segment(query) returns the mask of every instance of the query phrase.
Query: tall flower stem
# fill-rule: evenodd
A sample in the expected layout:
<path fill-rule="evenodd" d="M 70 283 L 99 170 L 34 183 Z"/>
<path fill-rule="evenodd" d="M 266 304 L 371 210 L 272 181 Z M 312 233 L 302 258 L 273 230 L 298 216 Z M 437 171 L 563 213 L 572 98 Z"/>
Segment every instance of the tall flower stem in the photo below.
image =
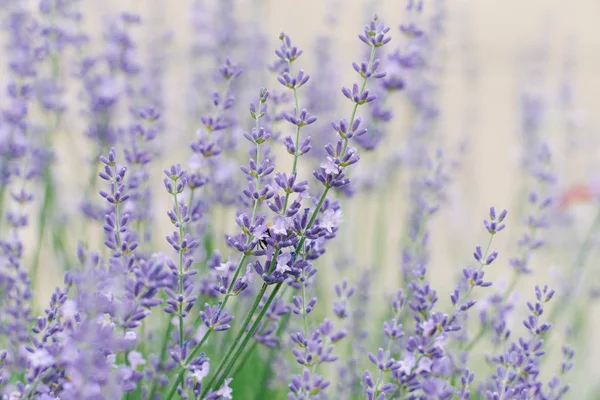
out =
<path fill-rule="evenodd" d="M 247 314 L 245 319 L 240 327 L 240 329 L 232 344 L 223 358 L 217 367 L 212 379 L 205 385 L 205 388 L 201 397 L 204 397 L 209 389 L 212 386 L 220 372 L 224 369 L 227 362 L 234 352 L 237 346 L 240 342 L 245 332 L 245 328 L 247 327 L 250 322 L 264 295 L 268 287 L 267 283 L 263 284 Z"/>
<path fill-rule="evenodd" d="M 228 287 L 224 300 L 220 303 L 219 307 L 220 311 L 224 309 L 230 297 L 232 297 L 231 293 L 234 285 L 241 271 L 243 265 L 247 258 L 247 254 L 243 254 L 239 261 L 232 279 Z M 254 202 L 250 225 L 253 226 L 256 219 L 256 217 L 259 204 L 259 200 L 255 198 Z M 260 165 L 261 160 L 260 155 L 260 144 L 256 143 L 256 164 Z M 255 128 L 258 133 L 260 126 L 260 116 L 255 119 Z M 260 188 L 260 177 L 256 175 L 256 189 L 259 190 Z M 249 235 L 246 243 L 247 245 L 253 240 L 253 235 Z"/>
<path fill-rule="evenodd" d="M 169 317 L 168 326 L 165 332 L 164 338 L 163 338 L 161 346 L 161 352 L 159 358 L 159 367 L 164 363 L 167 353 L 169 341 L 171 335 L 172 329 L 172 324 Z M 158 379 L 155 379 L 150 392 L 149 399 L 153 399 L 155 394 L 158 387 Z"/>
<path fill-rule="evenodd" d="M 380 393 L 379 386 L 382 382 L 383 377 L 384 373 L 383 369 L 380 369 L 374 385 L 375 390 L 374 397 L 374 399 L 378 397 Z M 389 338 L 388 343 L 388 344 L 385 351 L 385 353 L 387 356 L 390 352 L 393 340 Z"/>
<path fill-rule="evenodd" d="M 284 282 L 281 282 L 276 285 L 266 302 L 263 306 L 252 327 L 248 331 L 239 348 L 234 354 L 235 349 L 244 333 L 244 329 L 250 321 L 267 289 L 268 285 L 264 284 L 257 295 L 254 303 L 250 309 L 236 339 L 226 355 L 217 368 L 212 380 L 206 386 L 201 397 L 205 396 L 208 391 L 216 381 L 215 387 L 218 387 L 224 380 L 227 374 L 237 359 L 243 351 L 262 319 Z M 311 228 L 315 221 L 325 200 L 330 188 L 327 186 L 321 197 L 309 222 L 305 231 Z M 296 248 L 296 252 L 301 251 L 307 236 L 303 234 Z M 228 359 L 233 355 L 232 360 L 228 364 Z M 222 373 L 221 377 L 217 379 L 217 376 Z"/>
<path fill-rule="evenodd" d="M 258 381 L 262 387 L 266 387 L 268 375 L 271 370 L 272 363 L 275 357 L 277 349 L 272 347 L 269 352 L 262 374 L 260 375 L 261 377 Z M 281 336 L 287 327 L 287 325 L 292 314 L 288 312 L 282 318 L 276 332 L 276 337 L 281 337 Z M 290 286 L 286 286 L 281 293 L 281 297 L 285 297 L 286 292 L 289 287 Z M 245 360 L 241 360 L 239 364 L 237 370 L 241 369 Z M 260 400 L 261 393 L 259 392 L 256 396 L 254 400 Z M 251 352 L 252 348 L 248 351 Z"/>
<path fill-rule="evenodd" d="M 205 333 L 201 340 L 195 347 L 186 359 L 179 372 L 176 377 L 172 387 L 165 399 L 169 400 L 173 397 L 176 392 L 179 385 L 182 381 L 184 377 L 186 370 L 187 366 L 191 360 L 195 357 L 197 353 L 209 337 L 213 330 L 209 328 Z"/>
<path fill-rule="evenodd" d="M 307 338 L 309 337 L 308 332 L 308 325 L 306 308 L 306 304 L 305 287 L 306 287 L 305 282 L 305 278 L 304 280 L 303 278 L 301 287 L 302 305 L 302 309 L 303 325 L 305 337 Z"/>
<path fill-rule="evenodd" d="M 184 231 L 183 222 L 181 215 L 179 202 L 178 197 L 175 192 L 173 195 L 175 206 L 176 214 L 178 222 L 179 228 L 179 263 L 178 267 L 179 291 L 180 295 L 182 295 L 184 290 L 183 267 L 183 250 L 181 247 L 183 240 Z M 183 304 L 180 302 L 179 319 L 179 344 L 181 348 L 183 348 L 184 338 Z"/>
<path fill-rule="evenodd" d="M 600 229 L 600 210 L 599 210 L 582 244 L 579 248 L 574 264 L 572 266 L 572 276 L 571 287 L 567 288 L 571 296 L 565 296 L 552 311 L 549 317 L 549 321 L 555 322 L 560 316 L 569 306 L 573 298 L 573 293 L 576 293 L 583 280 L 586 271 L 587 261 L 591 250 L 593 249 L 594 239 L 597 233 Z"/>
<path fill-rule="evenodd" d="M 371 51 L 368 66 L 369 71 L 372 66 L 375 59 L 376 47 L 371 45 Z M 352 112 L 349 124 L 351 127 L 356 117 L 356 113 L 358 109 L 359 103 L 355 103 Z M 367 82 L 369 78 L 365 76 L 362 83 L 359 94 L 361 94 L 365 91 Z M 345 154 L 346 152 L 349 140 L 346 136 L 344 139 L 342 154 Z"/>
<path fill-rule="evenodd" d="M 295 174 L 297 170 L 297 161 L 299 157 L 299 143 L 301 126 L 296 124 L 296 133 L 295 142 L 296 150 L 294 156 L 293 164 L 292 169 L 292 174 Z M 297 89 L 294 85 L 293 90 L 293 94 L 295 103 L 295 107 L 296 115 L 298 115 L 300 111 L 299 105 L 299 101 L 297 91 Z M 290 75 L 294 75 L 293 74 L 292 62 L 288 60 L 288 64 L 289 70 Z M 284 207 L 287 206 L 287 202 L 289 197 L 289 193 L 288 193 L 285 200 Z"/>

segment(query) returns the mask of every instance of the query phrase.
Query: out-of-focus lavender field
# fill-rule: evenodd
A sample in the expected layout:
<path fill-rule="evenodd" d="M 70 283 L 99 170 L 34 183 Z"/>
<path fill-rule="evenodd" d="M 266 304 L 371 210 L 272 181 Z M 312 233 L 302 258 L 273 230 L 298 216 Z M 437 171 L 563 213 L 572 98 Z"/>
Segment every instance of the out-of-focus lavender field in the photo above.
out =
<path fill-rule="evenodd" d="M 588 0 L 567 4 L 556 1 L 427 0 L 339 1 L 184 0 L 180 1 L 0 0 L 0 322 L 0 395 L 2 399 L 419 399 L 600 399 L 596 370 L 600 283 L 596 262 L 600 240 L 600 139 L 595 113 L 600 90 L 597 24 L 600 2 Z"/>

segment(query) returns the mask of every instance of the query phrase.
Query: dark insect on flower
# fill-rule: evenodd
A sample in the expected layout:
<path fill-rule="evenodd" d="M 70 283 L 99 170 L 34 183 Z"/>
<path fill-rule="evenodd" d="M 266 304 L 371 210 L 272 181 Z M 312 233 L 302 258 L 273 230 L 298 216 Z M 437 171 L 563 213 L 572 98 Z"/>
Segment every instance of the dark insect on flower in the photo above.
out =
<path fill-rule="evenodd" d="M 259 240 L 258 244 L 261 249 L 265 251 L 268 246 L 268 244 L 266 238 L 263 238 Z M 267 228 L 266 232 L 265 232 L 267 236 L 271 237 L 270 229 L 273 224 L 273 222 L 269 222 L 266 224 Z"/>

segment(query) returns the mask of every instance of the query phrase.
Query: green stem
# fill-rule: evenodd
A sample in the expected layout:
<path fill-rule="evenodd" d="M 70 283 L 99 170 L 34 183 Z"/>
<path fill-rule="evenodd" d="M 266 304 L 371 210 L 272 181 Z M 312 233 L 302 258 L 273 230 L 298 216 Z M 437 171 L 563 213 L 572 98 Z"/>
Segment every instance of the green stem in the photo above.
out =
<path fill-rule="evenodd" d="M 380 391 L 378 388 L 381 383 L 384 374 L 382 369 L 380 369 L 378 373 L 378 375 L 374 385 L 375 392 L 374 393 L 374 398 L 377 398 L 380 393 Z M 392 343 L 392 339 L 388 340 L 388 344 L 385 351 L 385 355 L 388 355 L 390 351 Z"/>
<path fill-rule="evenodd" d="M 247 332 L 246 336 L 237 352 L 235 353 L 233 361 L 235 361 L 244 348 L 269 307 L 275 296 L 283 284 L 283 282 L 277 284 L 258 316 L 252 328 Z M 204 395 L 207 392 L 214 382 L 216 376 L 220 371 L 223 365 L 227 362 L 227 358 L 231 357 L 231 354 L 238 343 L 240 338 L 243 334 L 247 323 L 245 322 L 242 326 L 234 344 L 229 350 L 227 354 L 217 369 L 217 372 L 211 381 L 206 387 Z M 329 191 L 330 187 L 327 186 L 321 197 L 309 222 L 305 231 L 311 228 L 317 217 Z M 249 322 L 265 292 L 268 285 L 264 284 L 255 301 L 245 320 Z M 303 234 L 295 250 L 297 254 L 305 243 L 306 235 Z M 221 384 L 232 365 L 231 362 L 217 382 L 217 387 Z M 273 266 L 274 262 L 272 262 L 271 269 Z"/>
<path fill-rule="evenodd" d="M 451 315 L 448 318 L 449 321 L 453 319 L 457 313 L 460 308 L 461 304 L 463 304 L 470 295 L 476 286 L 474 283 L 471 283 L 468 291 L 464 294 L 462 298 L 458 300 Z M 480 261 L 479 262 L 480 264 L 478 268 L 478 272 L 481 272 L 486 264 L 485 265 L 485 261 L 488 257 L 490 248 L 493 240 L 494 234 L 492 233 L 489 240 L 485 251 Z"/>
<path fill-rule="evenodd" d="M 487 330 L 487 327 L 483 324 L 476 336 L 465 346 L 464 351 L 467 352 L 477 345 L 480 340 L 484 337 Z M 515 288 L 518 281 L 521 275 L 521 272 L 516 272 L 513 276 L 502 297 L 502 301 L 506 301 Z"/>
<path fill-rule="evenodd" d="M 118 247 L 120 247 L 122 243 L 121 241 L 120 228 L 120 217 L 119 208 L 120 200 L 115 202 L 115 227 L 117 242 Z M 116 193 L 117 191 L 117 183 L 116 178 L 113 183 L 114 192 Z"/>
<path fill-rule="evenodd" d="M 247 316 L 245 321 L 242 326 L 238 335 L 235 339 L 233 346 L 231 346 L 223 359 L 217 368 L 217 371 L 208 385 L 206 385 L 206 392 L 227 360 L 231 355 L 244 334 L 244 328 L 248 325 L 262 298 L 262 296 L 266 290 L 267 285 L 265 284 L 258 295 Z M 218 312 L 224 309 L 232 294 L 233 287 L 240 273 L 242 267 L 248 255 L 243 254 L 239 262 L 233 277 L 228 287 L 224 300 L 220 302 Z M 256 217 L 259 200 L 255 200 L 253 210 L 251 221 L 251 225 L 253 225 Z M 256 164 L 260 164 L 260 145 L 257 144 Z M 260 126 L 260 118 L 255 118 L 255 126 L 258 133 Z M 256 184 L 257 190 L 260 186 L 260 177 L 256 176 Z M 254 236 L 250 234 L 247 240 L 247 244 L 251 242 Z"/>
<path fill-rule="evenodd" d="M 7 185 L 1 185 L 0 188 L 0 229 L 2 225 L 4 214 L 4 207 L 3 209 L 4 204 L 5 196 Z M 0 165 L 0 173 L 2 173 L 3 169 L 2 165 L 1 167 Z M 1 233 L 1 228 L 0 230 Z"/>
<path fill-rule="evenodd" d="M 185 365 L 180 370 L 170 391 L 165 399 L 170 400 L 176 392 L 179 385 L 182 381 L 186 371 L 187 366 L 191 360 L 195 357 L 197 353 L 208 338 L 213 330 L 209 328 L 205 333 L 200 341 L 192 351 L 187 358 L 184 363 Z"/>
<path fill-rule="evenodd" d="M 162 342 L 160 358 L 159 359 L 159 368 L 163 364 L 166 357 L 169 342 L 172 330 L 173 325 L 169 316 L 168 326 L 165 332 L 165 335 Z M 152 400 L 154 399 L 154 396 L 158 387 L 158 379 L 155 379 L 150 392 L 149 399 Z"/>
<path fill-rule="evenodd" d="M 521 275 L 521 272 L 517 271 L 513 276 L 503 295 L 502 300 L 505 302 L 514 290 L 516 286 Z"/>
<path fill-rule="evenodd" d="M 240 340 L 244 333 L 244 329 L 248 324 L 255 312 L 267 288 L 268 285 L 264 284 L 257 296 L 254 303 L 248 313 L 233 344 L 229 349 L 227 353 L 219 365 L 213 378 L 205 387 L 204 393 L 201 397 L 205 395 L 210 388 L 228 360 L 232 355 Z M 253 331 L 260 321 L 274 298 L 274 296 L 279 290 L 283 283 L 278 283 L 260 313 L 252 329 L 248 332 L 240 347 L 234 356 L 233 363 L 237 359 L 252 335 Z M 327 185 L 318 203 L 305 231 L 311 228 L 318 216 L 320 210 L 330 189 Z M 306 235 L 303 234 L 296 248 L 296 254 L 301 250 L 306 240 Z M 278 250 L 274 255 L 271 264 L 269 273 L 274 267 L 275 261 L 279 252 Z M 224 376 L 228 371 L 227 369 L 219 380 L 217 386 L 224 380 Z M 232 365 L 231 363 L 225 368 L 230 369 Z"/>
<path fill-rule="evenodd" d="M 557 318 L 569 307 L 569 302 L 577 296 L 572 295 L 577 292 L 584 276 L 587 264 L 587 260 L 593 247 L 594 238 L 597 232 L 600 228 L 600 210 L 598 210 L 597 214 L 577 254 L 572 273 L 573 278 L 572 285 L 567 293 L 568 295 L 562 297 L 561 301 L 557 302 L 557 306 L 554 307 L 549 317 L 549 321 L 556 322 Z"/>
<path fill-rule="evenodd" d="M 40 259 L 44 235 L 46 228 L 47 218 L 53 196 L 53 183 L 51 182 L 52 176 L 48 167 L 45 174 L 45 179 L 44 198 L 38 221 L 39 225 L 37 240 L 30 277 L 31 277 L 31 290 L 34 291 L 37 280 Z"/>
<path fill-rule="evenodd" d="M 320 198 L 319 202 L 318 202 L 314 212 L 311 217 L 305 231 L 311 228 L 315 221 L 330 189 L 327 185 Z M 302 249 L 306 239 L 306 235 L 303 234 L 300 241 L 295 250 L 297 254 L 301 249 Z"/>
<path fill-rule="evenodd" d="M 237 364 L 232 374 L 230 375 L 235 376 L 236 376 L 238 372 L 241 368 L 248 360 L 254 352 L 259 342 L 258 341 L 254 341 L 250 348 L 248 350 L 240 360 Z"/>
<path fill-rule="evenodd" d="M 183 223 L 181 216 L 178 198 L 176 193 L 174 193 L 173 196 L 174 197 L 175 209 L 179 227 L 179 262 L 178 274 L 179 284 L 179 294 L 183 295 L 184 290 L 183 267 L 183 249 L 181 249 L 181 245 L 183 241 L 184 230 Z M 184 338 L 184 331 L 183 308 L 183 304 L 181 301 L 179 304 L 179 311 L 178 315 L 179 323 L 179 344 L 181 348 L 183 348 Z"/>
<path fill-rule="evenodd" d="M 38 375 L 38 377 L 32 383 L 30 387 L 26 392 L 23 397 L 23 399 L 28 399 L 33 398 L 30 396 L 34 395 L 35 392 L 38 387 L 43 381 L 46 377 L 50 376 L 53 372 L 52 368 L 48 369 L 44 374 Z"/>
<path fill-rule="evenodd" d="M 373 63 L 374 62 L 376 47 L 372 46 L 368 66 L 368 70 L 370 70 Z M 354 106 L 349 124 L 349 127 L 351 127 L 355 119 L 357 110 L 359 105 L 358 103 L 355 103 Z M 349 138 L 344 138 L 344 142 L 342 151 L 342 155 L 346 154 L 346 150 L 349 142 Z M 361 95 L 364 91 L 368 80 L 368 76 L 363 78 L 363 82 L 361 86 L 360 93 Z"/>
<path fill-rule="evenodd" d="M 485 325 L 480 328 L 480 329 L 476 336 L 464 347 L 464 352 L 469 352 L 484 336 L 487 330 Z"/>
<path fill-rule="evenodd" d="M 238 333 L 232 345 L 217 367 L 215 373 L 210 381 L 206 384 L 202 394 L 200 398 L 204 397 L 217 378 L 217 377 L 225 367 L 226 363 L 232 355 L 234 353 L 235 349 L 242 339 L 246 328 L 250 322 L 253 315 L 259 305 L 261 300 L 267 289 L 268 285 L 266 283 L 262 285 L 261 289 L 257 295 L 254 302 L 249 310 L 245 319 L 242 324 Z"/>
<path fill-rule="evenodd" d="M 275 357 L 277 349 L 271 348 L 265 366 L 261 375 L 261 379 L 258 381 L 261 386 L 266 388 L 267 382 L 267 377 L 271 369 L 272 363 Z M 286 328 L 291 316 L 291 312 L 289 312 L 283 316 L 276 332 L 276 337 L 282 337 L 283 332 Z M 261 400 L 262 392 L 258 392 L 254 400 Z M 282 297 L 285 296 L 287 290 L 290 286 L 286 286 L 283 291 L 281 295 Z M 241 362 L 237 369 L 240 369 L 243 364 Z"/>
<path fill-rule="evenodd" d="M 243 264 L 247 258 L 247 254 L 243 254 L 239 262 L 235 272 L 233 278 L 229 284 L 224 300 L 220 303 L 219 307 L 219 311 L 224 309 L 230 297 L 232 297 L 231 293 L 234 285 L 241 271 Z M 259 203 L 259 199 L 255 199 L 253 209 L 250 226 L 254 225 L 257 213 Z M 260 166 L 260 145 L 256 143 L 256 164 Z M 260 189 L 260 177 L 256 175 L 256 190 Z M 259 123 L 260 119 L 256 117 L 256 124 L 255 126 L 257 133 L 261 125 Z M 253 236 L 251 233 L 248 237 L 246 244 L 248 244 L 253 240 Z"/>
<path fill-rule="evenodd" d="M 297 163 L 299 156 L 299 149 L 300 129 L 301 129 L 300 125 L 296 125 L 295 149 L 292 170 L 292 175 L 296 174 L 297 170 Z M 297 92 L 297 87 L 293 87 L 293 92 L 295 103 L 295 111 L 297 117 L 300 113 L 299 102 Z M 290 193 L 288 192 L 285 197 L 283 210 L 287 210 Z M 289 74 L 293 76 L 293 71 L 292 62 L 288 61 Z"/>
<path fill-rule="evenodd" d="M 384 264 L 386 247 L 384 241 L 386 237 L 384 232 L 387 232 L 387 224 L 388 220 L 385 216 L 386 197 L 384 192 L 378 195 L 379 204 L 376 208 L 376 216 L 375 218 L 376 228 L 373 234 L 374 241 L 373 246 L 373 259 L 375 262 L 375 268 L 380 268 Z"/>
<path fill-rule="evenodd" d="M 272 302 L 283 284 L 283 282 L 278 284 L 273 290 L 267 301 L 261 310 L 252 326 L 246 335 L 243 341 L 224 370 L 215 387 L 219 387 L 228 375 L 231 369 L 243 351 L 245 347 L 253 335 Z"/>
<path fill-rule="evenodd" d="M 306 300 L 305 291 L 305 279 L 303 279 L 302 282 L 301 286 L 302 306 L 303 310 L 302 311 L 303 323 L 305 339 L 306 338 L 308 339 L 309 336 L 308 331 L 308 325 L 306 308 L 306 304 L 305 298 Z"/>

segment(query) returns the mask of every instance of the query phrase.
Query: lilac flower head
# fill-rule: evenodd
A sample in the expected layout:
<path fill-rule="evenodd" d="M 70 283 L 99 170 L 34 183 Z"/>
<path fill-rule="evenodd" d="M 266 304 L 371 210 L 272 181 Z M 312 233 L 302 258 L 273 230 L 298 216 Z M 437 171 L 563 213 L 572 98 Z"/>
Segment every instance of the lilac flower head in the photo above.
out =
<path fill-rule="evenodd" d="M 391 37 L 385 35 L 389 32 L 390 28 L 385 26 L 382 22 L 378 20 L 376 15 L 371 22 L 366 26 L 365 25 L 364 33 L 359 35 L 360 40 L 370 46 L 375 48 L 383 46 L 391 41 Z"/>
<path fill-rule="evenodd" d="M 297 59 L 302 55 L 303 51 L 294 45 L 293 45 L 289 36 L 283 33 L 281 33 L 279 37 L 281 41 L 281 45 L 279 49 L 275 50 L 275 54 L 283 61 L 287 63 L 293 62 Z"/>
<path fill-rule="evenodd" d="M 207 328 L 212 329 L 216 331 L 221 331 L 226 330 L 230 328 L 229 322 L 233 321 L 233 316 L 229 315 L 226 311 L 222 310 L 217 306 L 211 306 L 205 303 L 204 311 L 200 311 L 200 316 Z"/>

